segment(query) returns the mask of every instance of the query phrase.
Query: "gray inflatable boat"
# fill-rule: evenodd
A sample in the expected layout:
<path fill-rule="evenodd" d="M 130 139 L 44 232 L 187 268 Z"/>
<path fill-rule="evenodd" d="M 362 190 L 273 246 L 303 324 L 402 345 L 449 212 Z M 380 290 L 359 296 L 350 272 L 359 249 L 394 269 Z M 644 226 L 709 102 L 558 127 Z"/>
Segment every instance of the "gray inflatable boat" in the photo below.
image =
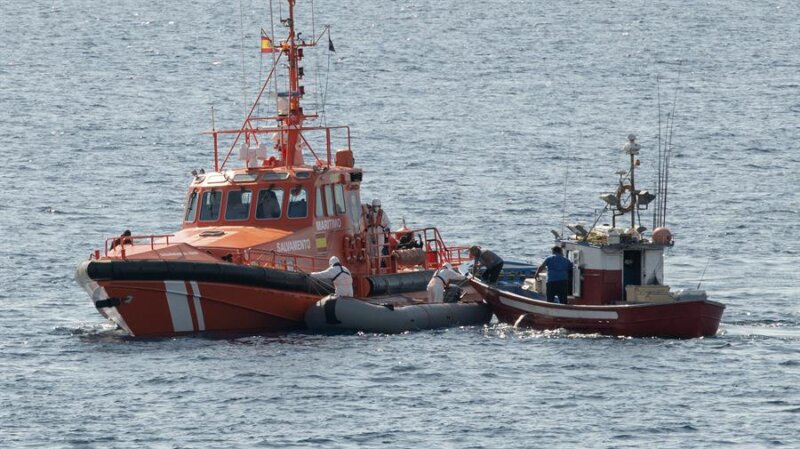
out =
<path fill-rule="evenodd" d="M 366 300 L 349 297 L 340 297 L 330 295 L 323 298 L 308 310 L 305 315 L 305 323 L 309 330 L 319 332 L 341 332 L 356 331 L 380 333 L 396 333 L 449 327 L 486 324 L 491 320 L 492 312 L 486 303 L 481 302 L 425 303 L 416 303 L 404 301 L 397 297 L 388 297 L 381 300 Z"/>

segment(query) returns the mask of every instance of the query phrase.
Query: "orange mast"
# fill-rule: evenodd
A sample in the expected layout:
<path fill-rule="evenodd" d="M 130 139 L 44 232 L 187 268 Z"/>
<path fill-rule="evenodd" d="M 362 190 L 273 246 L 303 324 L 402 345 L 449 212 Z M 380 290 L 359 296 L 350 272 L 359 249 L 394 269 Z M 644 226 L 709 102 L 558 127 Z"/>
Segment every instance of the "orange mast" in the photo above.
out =
<path fill-rule="evenodd" d="M 294 166 L 296 150 L 301 143 L 299 129 L 305 119 L 300 103 L 300 99 L 303 93 L 302 89 L 299 85 L 299 61 L 302 56 L 302 52 L 297 46 L 295 41 L 294 16 L 294 8 L 295 0 L 288 0 L 289 12 L 289 17 L 284 21 L 289 29 L 288 37 L 286 42 L 282 44 L 282 50 L 288 53 L 288 57 L 289 99 L 289 108 L 288 115 L 283 120 L 283 127 L 287 128 L 287 142 L 281 142 L 282 148 L 280 150 L 287 167 Z"/>
<path fill-rule="evenodd" d="M 317 115 L 305 115 L 299 102 L 305 93 L 304 87 L 299 84 L 303 76 L 303 70 L 299 63 L 304 57 L 303 48 L 316 46 L 316 39 L 307 42 L 301 38 L 298 42 L 295 30 L 294 13 L 295 0 L 288 0 L 288 18 L 280 20 L 288 29 L 287 38 L 279 43 L 273 51 L 278 51 L 279 55 L 273 65 L 241 127 L 235 130 L 211 130 L 214 140 L 215 170 L 219 171 L 224 168 L 231 154 L 242 136 L 245 143 L 249 145 L 251 137 L 258 143 L 258 134 L 276 132 L 275 150 L 279 152 L 281 159 L 279 165 L 293 167 L 298 163 L 296 156 L 302 147 L 309 146 L 302 134 L 304 121 L 309 118 L 313 118 Z M 278 61 L 285 55 L 288 60 L 288 92 L 277 92 L 277 116 L 269 118 L 278 121 L 277 128 L 262 128 L 253 123 L 267 118 L 263 117 L 254 117 L 253 113 L 275 72 Z M 217 134 L 237 134 L 221 164 L 218 164 Z M 344 127 L 324 127 L 329 134 L 331 129 Z M 319 161 L 318 155 L 311 150 Z M 349 148 L 349 130 L 347 137 Z M 330 163 L 330 154 L 328 154 L 328 163 Z"/>

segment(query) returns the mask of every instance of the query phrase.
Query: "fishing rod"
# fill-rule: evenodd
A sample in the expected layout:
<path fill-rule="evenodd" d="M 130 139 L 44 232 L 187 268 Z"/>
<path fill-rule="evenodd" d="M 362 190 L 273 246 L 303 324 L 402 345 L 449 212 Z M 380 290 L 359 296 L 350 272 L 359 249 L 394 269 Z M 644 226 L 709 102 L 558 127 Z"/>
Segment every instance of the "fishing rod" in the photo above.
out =
<path fill-rule="evenodd" d="M 674 134 L 675 110 L 676 112 L 677 101 L 682 70 L 682 60 L 680 60 L 676 88 L 673 99 L 673 109 L 670 118 L 669 129 L 667 139 L 665 143 L 664 181 L 664 188 L 661 226 L 665 225 L 668 195 L 669 164 L 673 147 L 672 144 L 672 138 Z"/>
<path fill-rule="evenodd" d="M 662 158 L 661 125 L 661 115 L 660 108 L 661 110 L 660 95 L 660 77 L 657 75 L 657 101 L 658 123 L 658 133 L 657 142 L 658 150 L 657 185 L 656 204 L 653 213 L 653 229 L 656 229 L 660 221 L 660 212 L 662 197 L 661 199 L 662 189 Z"/>
<path fill-rule="evenodd" d="M 702 283 L 704 279 L 704 276 L 709 265 L 711 258 L 714 254 L 710 253 L 707 259 L 707 261 L 701 275 L 701 277 L 699 281 L 696 289 L 698 289 L 699 290 Z"/>
<path fill-rule="evenodd" d="M 565 168 L 564 179 L 564 194 L 562 208 L 562 219 L 560 231 L 562 236 L 564 233 L 564 229 L 566 226 L 566 214 L 568 183 L 568 172 L 569 164 L 566 164 Z"/>

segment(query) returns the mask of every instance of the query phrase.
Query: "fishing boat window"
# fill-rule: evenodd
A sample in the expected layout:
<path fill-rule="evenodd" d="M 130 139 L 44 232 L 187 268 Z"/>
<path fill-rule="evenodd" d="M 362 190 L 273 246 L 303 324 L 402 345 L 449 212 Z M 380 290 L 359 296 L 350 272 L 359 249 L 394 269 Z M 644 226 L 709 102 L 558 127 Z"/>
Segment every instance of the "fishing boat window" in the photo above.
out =
<path fill-rule="evenodd" d="M 252 198 L 252 194 L 251 190 L 239 189 L 228 191 L 226 206 L 225 219 L 233 221 L 240 220 L 245 220 L 249 218 L 249 214 Z"/>
<path fill-rule="evenodd" d="M 342 184 L 334 184 L 336 211 L 337 215 L 345 214 L 346 210 L 346 204 L 344 196 L 344 190 Z"/>
<path fill-rule="evenodd" d="M 303 218 L 307 216 L 307 193 L 306 189 L 300 186 L 296 186 L 290 193 L 287 214 L 289 218 Z"/>
<path fill-rule="evenodd" d="M 334 209 L 332 185 L 328 184 L 324 186 L 325 196 L 326 215 L 330 217 L 335 216 Z"/>
<path fill-rule="evenodd" d="M 281 215 L 281 205 L 283 201 L 284 191 L 280 189 L 267 188 L 259 191 L 258 200 L 256 211 L 256 219 L 278 219 Z"/>
<path fill-rule="evenodd" d="M 320 186 L 316 187 L 315 216 L 318 217 L 324 217 L 322 191 Z"/>
<path fill-rule="evenodd" d="M 202 202 L 200 212 L 200 221 L 214 221 L 218 219 L 219 215 L 222 196 L 222 191 L 204 191 L 202 198 Z"/>
<path fill-rule="evenodd" d="M 193 222 L 196 216 L 197 200 L 198 195 L 196 190 L 191 192 L 191 194 L 187 203 L 185 218 L 184 220 L 187 222 Z"/>
<path fill-rule="evenodd" d="M 311 172 L 297 172 L 294 176 L 298 179 L 309 179 L 311 175 Z"/>

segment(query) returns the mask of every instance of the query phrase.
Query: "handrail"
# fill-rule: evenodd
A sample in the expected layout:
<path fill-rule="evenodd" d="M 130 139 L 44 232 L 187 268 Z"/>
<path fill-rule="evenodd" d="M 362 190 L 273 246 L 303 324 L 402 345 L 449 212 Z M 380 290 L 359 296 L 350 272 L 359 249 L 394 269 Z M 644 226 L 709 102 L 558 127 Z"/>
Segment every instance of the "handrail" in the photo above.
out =
<path fill-rule="evenodd" d="M 463 246 L 456 246 L 448 247 L 445 243 L 437 227 L 427 227 L 408 231 L 416 235 L 422 234 L 423 240 L 423 249 L 426 254 L 424 265 L 425 269 L 438 269 L 442 263 L 448 262 L 455 267 L 472 259 L 468 255 L 469 247 Z"/>
<path fill-rule="evenodd" d="M 266 250 L 254 248 L 242 249 L 242 263 L 252 265 L 270 268 L 275 268 L 290 271 L 308 272 L 321 270 L 328 266 L 328 260 L 320 257 L 311 256 L 280 252 L 273 250 Z"/>
<path fill-rule="evenodd" d="M 204 246 L 203 250 L 220 254 L 229 257 L 229 262 L 293 271 L 307 272 L 318 271 L 327 267 L 329 262 L 327 258 L 281 252 L 256 248 L 239 249 L 224 247 L 212 247 Z M 447 246 L 437 228 L 433 227 L 410 230 L 415 235 L 423 235 L 423 250 L 426 255 L 423 265 L 423 269 L 436 269 L 444 262 L 449 262 L 455 267 L 471 260 L 466 246 Z M 147 245 L 154 251 L 157 245 L 170 245 L 170 239 L 175 234 L 151 234 L 153 235 L 119 236 L 106 238 L 104 244 L 104 256 L 108 258 L 114 247 L 120 246 L 119 256 L 125 258 L 126 246 Z M 393 271 L 391 254 L 376 257 L 367 252 L 366 256 L 367 272 L 386 273 Z M 96 259 L 100 257 L 99 251 L 95 251 L 90 257 Z M 388 245 L 388 238 L 384 244 Z"/>
<path fill-rule="evenodd" d="M 169 245 L 169 237 L 174 237 L 174 234 L 150 234 L 152 235 L 124 236 L 119 236 L 106 238 L 104 242 L 104 256 L 108 257 L 110 251 L 111 251 L 117 246 L 121 246 L 121 253 L 124 258 L 125 254 L 125 246 L 130 245 L 135 246 L 137 240 L 149 240 L 149 245 L 151 250 L 155 249 L 157 239 L 164 239 L 163 245 Z"/>
<path fill-rule="evenodd" d="M 295 127 L 291 129 L 299 132 L 300 138 L 316 160 L 318 164 L 326 164 L 329 166 L 333 164 L 331 131 L 343 129 L 347 132 L 344 137 L 346 149 L 352 151 L 351 133 L 349 125 L 337 125 L 335 126 L 321 126 Z M 251 135 L 254 137 L 261 134 L 280 133 L 289 131 L 286 127 L 253 127 L 249 121 L 245 123 L 248 128 L 216 129 L 202 133 L 212 135 L 216 143 L 219 135 L 232 134 L 236 134 L 234 142 L 236 143 L 242 134 Z M 302 133 L 313 131 L 324 131 L 327 161 L 323 161 Z M 230 148 L 223 161 L 221 169 L 227 162 L 229 157 L 235 146 Z M 218 154 L 218 150 L 215 142 L 215 158 Z"/>

